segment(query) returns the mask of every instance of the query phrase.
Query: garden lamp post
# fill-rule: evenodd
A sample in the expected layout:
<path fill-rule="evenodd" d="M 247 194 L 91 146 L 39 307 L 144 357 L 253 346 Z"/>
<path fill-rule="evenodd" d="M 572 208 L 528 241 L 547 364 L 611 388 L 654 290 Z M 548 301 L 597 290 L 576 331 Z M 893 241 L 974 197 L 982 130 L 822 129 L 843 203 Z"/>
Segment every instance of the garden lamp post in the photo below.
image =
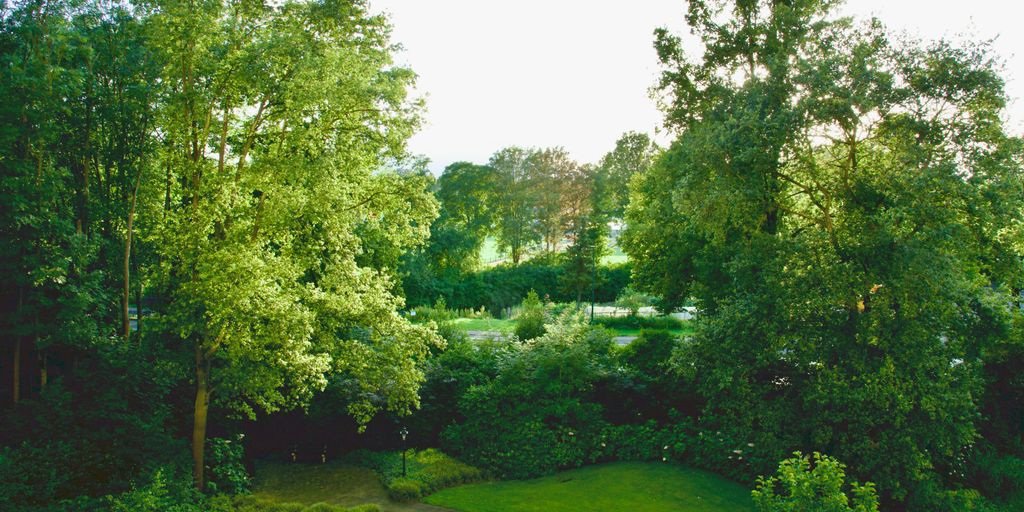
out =
<path fill-rule="evenodd" d="M 407 446 L 406 441 L 408 433 L 408 429 L 404 426 L 400 429 L 399 433 L 401 436 L 403 443 L 402 460 L 403 464 L 402 469 L 403 467 L 402 473 L 403 479 L 407 474 L 407 469 L 406 458 Z"/>

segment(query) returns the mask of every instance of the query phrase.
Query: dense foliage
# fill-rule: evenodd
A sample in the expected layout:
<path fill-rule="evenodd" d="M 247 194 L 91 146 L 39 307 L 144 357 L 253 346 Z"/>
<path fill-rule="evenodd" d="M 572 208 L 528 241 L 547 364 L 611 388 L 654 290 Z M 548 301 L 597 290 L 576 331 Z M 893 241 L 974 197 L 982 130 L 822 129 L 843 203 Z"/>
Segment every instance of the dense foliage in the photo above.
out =
<path fill-rule="evenodd" d="M 221 440 L 207 446 L 207 431 L 224 436 L 225 419 L 303 405 L 332 378 L 344 375 L 352 397 L 347 412 L 364 424 L 380 409 L 404 412 L 417 405 L 422 363 L 430 347 L 441 341 L 430 328 L 409 323 L 399 312 L 403 305 L 393 280 L 399 255 L 424 241 L 438 209 L 422 175 L 394 171 L 406 158 L 403 144 L 419 123 L 420 102 L 407 94 L 416 75 L 392 64 L 387 19 L 368 13 L 366 2 L 311 1 L 277 2 L 6 2 L 0 16 L 0 161 L 4 170 L 0 194 L 0 319 L 4 358 L 0 497 L 8 509 L 36 509 L 75 499 L 71 508 L 86 510 L 105 494 L 125 491 L 150 478 L 155 489 L 174 488 L 184 479 L 183 433 L 191 430 L 193 481 L 200 490 L 211 477 L 217 491 L 236 491 L 245 486 L 240 447 Z M 120 508 L 167 508 L 139 494 Z M 164 489 L 150 496 L 159 503 L 191 500 Z"/>
<path fill-rule="evenodd" d="M 452 308 L 477 309 L 483 307 L 496 316 L 501 316 L 506 309 L 519 304 L 531 290 L 553 302 L 571 302 L 578 298 L 577 289 L 564 285 L 565 266 L 557 255 L 533 258 L 518 265 L 504 264 L 468 273 L 437 274 L 427 267 L 407 268 L 408 273 L 403 280 L 407 303 L 411 305 L 431 305 L 440 297 Z M 629 282 L 631 265 L 627 263 L 615 265 L 598 265 L 593 298 L 597 303 L 606 303 L 614 301 Z M 584 272 L 584 283 L 585 291 L 582 296 L 584 302 L 590 302 L 590 276 Z"/>
<path fill-rule="evenodd" d="M 793 457 L 780 462 L 777 476 L 759 479 L 757 488 L 752 493 L 759 512 L 791 512 L 812 510 L 823 512 L 878 512 L 878 500 L 872 484 L 861 485 L 852 482 L 848 494 L 846 490 L 845 466 L 833 458 L 816 453 L 811 457 L 806 457 L 798 452 Z"/>
<path fill-rule="evenodd" d="M 397 501 L 416 501 L 427 495 L 445 488 L 481 480 L 485 474 L 479 469 L 459 461 L 433 448 L 424 450 L 407 450 L 403 467 L 403 458 L 401 452 L 374 452 L 359 450 L 347 455 L 345 460 L 374 469 L 380 476 L 390 496 Z"/>
<path fill-rule="evenodd" d="M 925 43 L 891 37 L 879 23 L 835 18 L 833 0 L 690 0 L 685 18 L 704 50 L 691 56 L 680 38 L 659 29 L 655 46 L 665 70 L 655 90 L 676 140 L 664 151 L 643 134 L 626 133 L 596 166 L 574 162 L 563 148 L 502 147 L 484 164 L 455 162 L 436 178 L 404 146 L 423 114 L 412 71 L 394 64 L 387 17 L 370 13 L 366 0 L 205 1 L 16 0 L 0 8 L 0 455 L 0 508 L 7 510 L 331 511 L 332 505 L 271 504 L 248 496 L 247 432 L 258 432 L 266 454 L 288 444 L 297 461 L 324 461 L 358 445 L 393 451 L 399 426 L 410 428 L 417 448 L 442 447 L 471 466 L 432 449 L 410 451 L 410 473 L 399 478 L 396 451 L 352 455 L 380 471 L 393 497 L 405 500 L 482 477 L 523 478 L 610 460 L 685 461 L 752 484 L 761 510 L 1019 510 L 1024 504 L 1024 144 L 1004 129 L 1004 81 L 986 43 Z M 454 309 L 518 319 L 507 340 L 473 341 L 454 324 Z M 587 301 L 619 304 L 630 316 L 585 321 L 578 306 Z M 624 215 L 627 264 L 600 264 Z M 695 322 L 638 316 L 650 304 L 665 312 L 694 304 Z M 638 339 L 620 349 L 606 328 L 642 330 Z M 482 262 L 481 253 L 492 240 L 500 254 Z"/>
<path fill-rule="evenodd" d="M 893 509 L 944 510 L 968 494 L 963 459 L 975 449 L 980 429 L 989 421 L 1020 434 L 999 412 L 982 419 L 982 396 L 989 396 L 988 410 L 1019 411 L 1010 392 L 996 399 L 984 386 L 1020 388 L 999 369 L 1017 344 L 1011 322 L 1020 316 L 1022 181 L 1022 141 L 1005 133 L 999 117 L 1006 102 L 998 70 L 985 45 L 894 42 L 876 22 L 858 24 L 831 16 L 832 1 L 804 0 L 793 2 L 690 2 L 686 19 L 707 50 L 695 59 L 686 54 L 678 38 L 660 31 L 656 46 L 665 68 L 660 87 L 668 123 L 680 136 L 652 169 L 633 178 L 625 241 L 639 287 L 658 296 L 662 306 L 673 307 L 693 295 L 700 311 L 694 337 L 675 361 L 682 379 L 695 382 L 706 402 L 699 414 L 700 429 L 721 448 L 702 451 L 703 463 L 744 479 L 767 473 L 792 450 L 821 451 L 844 461 L 854 477 L 875 482 L 885 504 Z M 1019 439 L 996 448 L 1019 453 Z M 745 451 L 742 462 L 730 459 L 733 448 Z"/>
<path fill-rule="evenodd" d="M 681 402 L 678 394 L 663 394 L 666 371 L 654 361 L 673 352 L 677 339 L 664 333 L 651 333 L 651 342 L 641 341 L 627 353 L 620 355 L 604 328 L 590 326 L 570 311 L 548 324 L 544 334 L 527 342 L 515 341 L 462 349 L 459 343 L 452 343 L 452 351 L 441 354 L 424 387 L 424 409 L 434 417 L 446 413 L 451 423 L 443 427 L 440 443 L 450 452 L 501 477 L 520 478 L 536 476 L 597 461 L 620 460 L 679 460 L 691 448 L 692 426 L 684 417 L 667 412 Z"/>

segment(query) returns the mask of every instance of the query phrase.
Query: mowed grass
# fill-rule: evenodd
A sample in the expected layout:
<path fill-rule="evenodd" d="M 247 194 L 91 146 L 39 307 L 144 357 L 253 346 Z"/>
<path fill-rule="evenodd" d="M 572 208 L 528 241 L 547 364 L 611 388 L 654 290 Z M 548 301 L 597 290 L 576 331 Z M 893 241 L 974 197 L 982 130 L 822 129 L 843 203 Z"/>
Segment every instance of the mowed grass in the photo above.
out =
<path fill-rule="evenodd" d="M 326 464 L 310 464 L 257 461 L 252 493 L 257 498 L 276 503 L 298 503 L 306 505 L 322 502 L 349 507 L 371 503 L 378 504 L 383 512 L 417 512 L 439 509 L 418 503 L 405 504 L 391 501 L 377 474 L 369 469 L 338 462 L 330 462 Z"/>
<path fill-rule="evenodd" d="M 503 259 L 505 257 L 498 249 L 498 245 L 496 239 L 493 237 L 486 237 L 480 249 L 480 261 L 485 265 L 490 264 Z"/>
<path fill-rule="evenodd" d="M 460 318 L 453 320 L 456 327 L 465 331 L 489 331 L 506 333 L 510 333 L 514 331 L 516 324 L 516 320 L 502 319 Z M 616 328 L 605 327 L 614 336 L 639 336 L 642 329 Z M 668 332 L 678 336 L 692 335 L 693 331 L 688 322 L 684 322 L 682 328 L 678 329 L 669 329 Z"/>
<path fill-rule="evenodd" d="M 749 489 L 712 473 L 671 464 L 655 463 L 623 462 L 586 467 L 532 480 L 493 482 L 467 485 L 443 490 L 426 498 L 428 503 L 466 512 L 514 512 L 605 511 L 657 512 L 666 511 L 705 512 L 750 512 L 754 510 Z"/>
<path fill-rule="evenodd" d="M 502 319 L 470 318 L 460 318 L 453 320 L 457 328 L 468 331 L 487 331 L 510 332 L 514 330 L 516 322 L 514 320 Z"/>
<path fill-rule="evenodd" d="M 610 265 L 615 265 L 627 262 L 629 259 L 627 255 L 623 254 L 611 254 L 600 257 L 600 264 L 605 266 Z"/>

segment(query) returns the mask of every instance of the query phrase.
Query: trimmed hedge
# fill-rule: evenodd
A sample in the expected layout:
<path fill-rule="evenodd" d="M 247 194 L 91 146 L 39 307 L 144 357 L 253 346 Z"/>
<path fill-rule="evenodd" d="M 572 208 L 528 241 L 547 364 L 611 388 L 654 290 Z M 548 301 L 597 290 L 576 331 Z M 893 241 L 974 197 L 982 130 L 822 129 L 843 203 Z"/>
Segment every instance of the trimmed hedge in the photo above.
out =
<path fill-rule="evenodd" d="M 669 316 L 648 317 L 636 316 L 625 316 L 623 317 L 595 317 L 593 323 L 599 325 L 610 328 L 627 329 L 641 329 L 664 330 L 682 329 L 684 326 L 684 322 L 676 318 Z"/>
<path fill-rule="evenodd" d="M 404 277 L 403 284 L 407 305 L 413 307 L 434 304 L 438 298 L 444 298 L 449 307 L 456 309 L 470 308 L 474 309 L 485 308 L 497 317 L 505 309 L 519 304 L 530 290 L 535 290 L 538 295 L 554 302 L 573 302 L 576 294 L 560 285 L 564 269 L 559 259 L 549 256 L 543 256 L 520 263 L 516 266 L 504 264 L 469 274 L 439 277 L 410 274 Z M 614 302 L 629 283 L 631 266 L 627 263 L 608 266 L 599 266 L 595 296 L 598 303 Z"/>

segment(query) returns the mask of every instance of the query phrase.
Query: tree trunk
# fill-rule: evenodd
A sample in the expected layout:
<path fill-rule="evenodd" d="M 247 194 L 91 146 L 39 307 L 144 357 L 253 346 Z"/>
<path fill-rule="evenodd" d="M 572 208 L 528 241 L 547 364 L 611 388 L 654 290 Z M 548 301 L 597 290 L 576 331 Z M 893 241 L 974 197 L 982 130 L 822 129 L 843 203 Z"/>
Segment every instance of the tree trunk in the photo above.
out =
<path fill-rule="evenodd" d="M 202 347 L 197 345 L 196 352 L 196 395 L 194 407 L 194 419 L 192 443 L 192 452 L 194 463 L 193 475 L 195 486 L 201 491 L 205 488 L 204 474 L 204 450 L 209 400 L 209 363 L 202 353 Z"/>
<path fill-rule="evenodd" d="M 42 351 L 39 358 L 40 362 L 40 391 L 45 390 L 48 382 L 48 354 L 44 351 Z"/>
<path fill-rule="evenodd" d="M 133 222 L 136 206 L 136 201 L 141 179 L 141 168 L 137 176 L 131 198 L 130 207 L 127 218 L 126 235 L 124 247 L 123 270 L 123 302 L 122 306 L 123 320 L 123 333 L 125 340 L 129 339 L 131 330 L 129 314 L 130 282 L 130 261 L 132 238 Z M 141 316 L 141 310 L 138 310 L 136 315 Z"/>
<path fill-rule="evenodd" d="M 136 306 L 137 312 L 136 329 L 138 332 L 142 332 L 142 315 L 143 308 L 142 301 L 143 289 L 141 280 L 137 279 L 136 282 Z M 133 261 L 134 271 L 136 275 L 139 275 L 139 269 L 138 256 Z M 136 254 L 139 248 L 135 248 Z"/>
<path fill-rule="evenodd" d="M 18 404 L 20 400 L 20 380 L 21 358 L 21 347 L 22 341 L 19 336 L 15 341 L 14 353 L 12 370 L 13 372 L 13 388 L 12 392 L 13 396 L 13 403 Z"/>

